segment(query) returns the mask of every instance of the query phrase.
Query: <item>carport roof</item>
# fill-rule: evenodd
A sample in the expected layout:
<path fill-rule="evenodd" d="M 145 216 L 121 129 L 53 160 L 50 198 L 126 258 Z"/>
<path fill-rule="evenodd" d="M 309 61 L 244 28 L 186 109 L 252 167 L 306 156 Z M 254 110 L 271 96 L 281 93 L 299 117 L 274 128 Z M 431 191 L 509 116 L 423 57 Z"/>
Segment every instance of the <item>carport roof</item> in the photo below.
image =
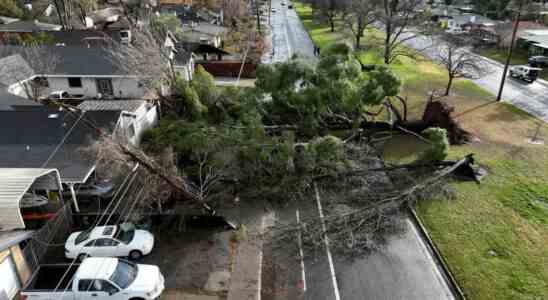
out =
<path fill-rule="evenodd" d="M 55 189 L 62 190 L 61 180 L 59 173 L 56 169 L 28 168 L 0 168 L 0 230 L 23 229 L 25 226 L 20 209 L 20 201 L 25 193 L 35 184 L 40 188 L 47 189 Z"/>

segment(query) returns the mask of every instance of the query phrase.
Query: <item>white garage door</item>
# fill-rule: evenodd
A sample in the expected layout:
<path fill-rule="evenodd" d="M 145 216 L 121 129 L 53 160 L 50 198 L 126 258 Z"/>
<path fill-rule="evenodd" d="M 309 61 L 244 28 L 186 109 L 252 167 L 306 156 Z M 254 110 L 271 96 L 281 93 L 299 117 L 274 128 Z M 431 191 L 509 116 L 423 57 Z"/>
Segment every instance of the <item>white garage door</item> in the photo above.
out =
<path fill-rule="evenodd" d="M 16 294 L 20 286 L 16 271 L 15 266 L 12 260 L 11 256 L 7 256 L 0 264 L 0 294 L 7 295 L 8 299 L 12 299 Z"/>

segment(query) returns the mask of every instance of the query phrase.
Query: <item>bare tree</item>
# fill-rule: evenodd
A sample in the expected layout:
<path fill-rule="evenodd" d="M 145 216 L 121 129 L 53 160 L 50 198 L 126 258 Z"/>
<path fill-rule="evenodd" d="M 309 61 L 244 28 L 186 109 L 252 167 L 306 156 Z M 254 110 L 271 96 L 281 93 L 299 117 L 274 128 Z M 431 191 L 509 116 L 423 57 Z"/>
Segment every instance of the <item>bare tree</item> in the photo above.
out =
<path fill-rule="evenodd" d="M 437 57 L 447 71 L 449 77 L 445 92 L 445 96 L 449 95 L 454 79 L 458 78 L 477 79 L 485 75 L 488 70 L 488 66 L 483 58 L 473 53 L 470 48 L 472 41 L 468 38 L 461 37 L 448 34 L 438 38 L 438 42 Z"/>
<path fill-rule="evenodd" d="M 385 64 L 390 64 L 398 57 L 403 56 L 414 57 L 416 53 L 403 46 L 405 42 L 416 38 L 417 34 L 414 27 L 422 23 L 423 18 L 418 8 L 422 5 L 423 0 L 375 0 L 378 6 L 377 20 L 382 24 L 385 36 L 384 39 L 384 60 Z"/>
<path fill-rule="evenodd" d="M 355 49 L 359 49 L 361 39 L 364 35 L 364 31 L 366 27 L 374 23 L 376 19 L 374 15 L 376 9 L 373 2 L 369 0 L 347 0 L 344 7 L 345 13 L 344 19 L 347 26 L 351 31 L 354 38 L 355 44 Z"/>
<path fill-rule="evenodd" d="M 318 10 L 322 16 L 326 18 L 331 28 L 331 32 L 335 32 L 335 21 L 337 17 L 341 13 L 343 9 L 343 5 L 342 1 L 332 0 L 314 0 L 311 5 Z"/>
<path fill-rule="evenodd" d="M 108 48 L 110 58 L 118 67 L 129 75 L 137 77 L 141 85 L 150 92 L 161 90 L 165 85 L 165 82 L 169 88 L 175 81 L 176 75 L 173 63 L 174 48 L 164 45 L 165 39 L 169 36 L 167 32 L 155 30 L 151 27 L 142 26 L 140 27 L 131 27 L 132 41 L 128 44 L 112 42 L 112 47 Z"/>

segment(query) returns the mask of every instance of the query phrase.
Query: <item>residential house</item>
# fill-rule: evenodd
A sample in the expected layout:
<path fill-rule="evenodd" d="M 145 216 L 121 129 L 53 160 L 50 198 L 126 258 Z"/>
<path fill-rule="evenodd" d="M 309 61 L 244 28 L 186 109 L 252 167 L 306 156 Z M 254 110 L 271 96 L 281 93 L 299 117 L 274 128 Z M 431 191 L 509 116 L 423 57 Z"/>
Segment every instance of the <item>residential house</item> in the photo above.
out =
<path fill-rule="evenodd" d="M 515 22 L 502 22 L 495 25 L 495 30 L 497 42 L 497 46 L 505 49 L 509 48 L 511 43 L 513 31 L 515 26 Z M 526 21 L 521 21 L 517 30 L 517 35 L 518 39 L 522 36 L 528 35 L 525 32 L 529 30 L 548 30 L 548 28 L 542 24 L 538 22 Z"/>
<path fill-rule="evenodd" d="M 223 48 L 223 41 L 224 36 L 229 30 L 225 27 L 221 26 L 207 23 L 203 22 L 197 23 L 191 23 L 183 26 L 183 36 L 185 37 L 185 41 L 197 43 L 208 44 L 218 48 Z"/>
<path fill-rule="evenodd" d="M 131 74 L 117 62 L 107 48 L 97 47 L 93 48 L 44 46 L 45 55 L 44 59 L 54 59 L 56 62 L 50 70 L 44 70 L 40 74 L 35 71 L 28 77 L 24 78 L 12 77 L 11 73 L 4 74 L 10 81 L 6 85 L 10 86 L 10 92 L 24 97 L 24 83 L 29 80 L 40 79 L 44 86 L 42 93 L 46 94 L 55 91 L 63 90 L 72 95 L 80 95 L 86 98 L 112 98 L 139 99 L 145 97 L 148 91 L 140 82 L 139 77 Z M 25 56 L 25 48 L 20 46 L 4 46 L 4 55 L 11 53 L 13 54 L 6 57 L 7 65 L 13 65 L 11 62 Z M 17 74 L 23 73 L 17 70 Z"/>
<path fill-rule="evenodd" d="M 540 29 L 538 30 L 524 30 L 518 37 L 518 45 L 528 49 L 530 55 L 548 55 L 548 30 L 544 29 Z"/>
<path fill-rule="evenodd" d="M 463 13 L 465 14 L 453 15 L 447 22 L 447 29 L 450 30 L 458 30 L 458 29 L 466 31 L 470 31 L 470 29 L 474 27 L 481 26 L 487 27 L 490 26 L 494 26 L 497 22 L 485 17 L 476 14 L 468 13 Z"/>
<path fill-rule="evenodd" d="M 144 131 L 157 125 L 159 118 L 158 106 L 153 101 L 139 100 L 86 100 L 77 106 L 83 111 L 111 111 L 120 112 L 120 117 L 118 120 L 116 130 L 122 133 L 124 137 L 128 139 L 129 142 L 135 145 L 139 144 Z"/>
<path fill-rule="evenodd" d="M 99 138 L 99 132 L 95 129 L 90 127 L 86 122 L 90 122 L 108 133 L 112 133 L 120 118 L 120 111 L 87 111 L 80 114 L 56 109 L 47 109 L 43 110 L 15 111 L 0 111 L 0 154 L 0 168 L 45 168 L 58 170 L 61 182 L 71 191 L 75 209 L 78 210 L 77 198 L 74 189 L 74 185 L 85 183 L 95 178 L 95 159 L 86 154 L 83 149 Z"/>

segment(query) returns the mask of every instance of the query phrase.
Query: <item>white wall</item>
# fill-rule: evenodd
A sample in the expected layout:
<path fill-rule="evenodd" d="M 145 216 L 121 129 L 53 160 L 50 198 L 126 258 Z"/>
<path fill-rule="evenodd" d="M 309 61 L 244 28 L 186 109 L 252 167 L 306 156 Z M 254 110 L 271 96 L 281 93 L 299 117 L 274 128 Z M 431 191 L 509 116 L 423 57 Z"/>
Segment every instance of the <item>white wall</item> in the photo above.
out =
<path fill-rule="evenodd" d="M 55 91 L 62 90 L 66 91 L 70 94 L 81 95 L 91 98 L 97 97 L 98 94 L 96 82 L 96 78 L 81 78 L 82 83 L 82 87 L 69 87 L 68 82 L 68 78 L 64 77 L 48 77 L 49 88 L 48 93 Z M 146 94 L 146 90 L 142 87 L 139 87 L 137 79 L 131 78 L 112 78 L 113 96 L 119 98 L 141 98 Z"/>
<path fill-rule="evenodd" d="M 195 72 L 195 61 L 193 57 L 191 55 L 191 57 L 188 64 L 184 65 L 174 65 L 174 67 L 175 71 L 179 73 L 182 77 L 184 80 L 188 81 L 192 80 L 194 72 Z"/>
<path fill-rule="evenodd" d="M 144 131 L 157 125 L 158 121 L 158 115 L 157 106 L 147 103 L 134 112 L 135 116 L 128 115 L 124 114 L 120 121 L 120 127 L 123 128 L 130 142 L 134 145 L 139 145 L 141 139 Z M 129 127 L 133 125 L 134 131 L 134 135 L 130 137 L 130 132 Z"/>

